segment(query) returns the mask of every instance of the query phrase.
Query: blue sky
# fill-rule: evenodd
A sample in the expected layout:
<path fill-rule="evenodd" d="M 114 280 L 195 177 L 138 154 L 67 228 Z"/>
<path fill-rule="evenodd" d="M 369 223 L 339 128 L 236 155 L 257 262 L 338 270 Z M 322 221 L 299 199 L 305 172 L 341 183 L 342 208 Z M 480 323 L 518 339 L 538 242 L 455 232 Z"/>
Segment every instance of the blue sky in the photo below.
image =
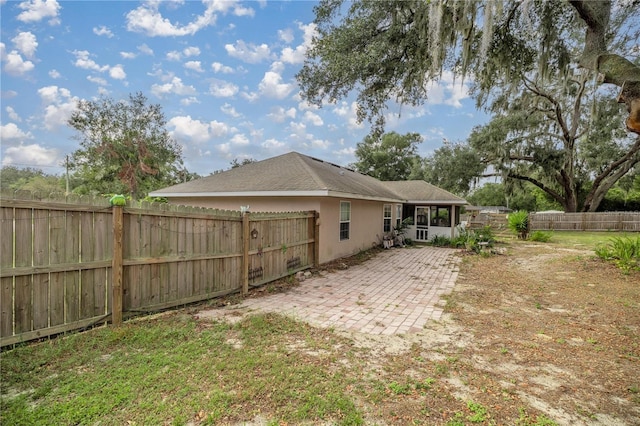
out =
<path fill-rule="evenodd" d="M 215 170 L 228 169 L 232 160 L 250 158 L 260 160 L 294 150 L 342 165 L 355 161 L 355 146 L 371 131 L 368 123 L 357 124 L 353 99 L 316 108 L 302 102 L 295 78 L 314 33 L 313 16 L 314 1 L 201 1 L 191 0 L 161 1 L 81 1 L 39 0 L 14 1 L 1 0 L 1 164 L 40 168 L 48 173 L 62 173 L 64 158 L 80 147 L 66 123 L 78 100 L 96 99 L 102 94 L 117 100 L 127 98 L 130 93 L 141 92 L 153 103 L 161 105 L 172 137 L 182 146 L 185 165 L 189 171 L 207 175 Z M 468 97 L 468 86 L 454 83 L 451 75 L 445 74 L 440 82 L 432 84 L 428 102 L 422 107 L 397 106 L 389 111 L 387 131 L 420 133 L 425 139 L 418 149 L 423 157 L 441 146 L 444 138 L 454 141 L 466 139 L 473 126 L 486 122 L 486 116 L 475 109 L 473 100 Z"/>

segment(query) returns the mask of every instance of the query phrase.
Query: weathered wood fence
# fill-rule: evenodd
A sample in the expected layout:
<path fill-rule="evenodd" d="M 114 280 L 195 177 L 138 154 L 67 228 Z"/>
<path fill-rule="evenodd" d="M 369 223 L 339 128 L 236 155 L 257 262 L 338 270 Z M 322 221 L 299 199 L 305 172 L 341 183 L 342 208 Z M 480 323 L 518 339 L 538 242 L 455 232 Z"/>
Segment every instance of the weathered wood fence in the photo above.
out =
<path fill-rule="evenodd" d="M 640 212 L 595 212 L 591 213 L 533 213 L 529 215 L 529 225 L 531 230 L 558 230 L 601 231 L 617 231 L 640 232 Z"/>
<path fill-rule="evenodd" d="M 112 207 L 105 201 L 36 200 L 23 196 L 1 194 L 0 202 L 0 347 L 111 321 L 117 324 L 125 317 L 143 312 L 151 312 L 239 292 L 247 293 L 249 286 L 259 286 L 313 266 L 318 258 L 318 216 L 316 212 L 269 213 L 245 213 L 160 204 L 134 204 L 124 207 Z"/>
<path fill-rule="evenodd" d="M 489 226 L 495 235 L 501 237 L 512 236 L 512 234 L 508 227 L 507 213 L 480 213 L 469 220 L 469 227 L 474 230 L 479 230 L 486 226 Z"/>

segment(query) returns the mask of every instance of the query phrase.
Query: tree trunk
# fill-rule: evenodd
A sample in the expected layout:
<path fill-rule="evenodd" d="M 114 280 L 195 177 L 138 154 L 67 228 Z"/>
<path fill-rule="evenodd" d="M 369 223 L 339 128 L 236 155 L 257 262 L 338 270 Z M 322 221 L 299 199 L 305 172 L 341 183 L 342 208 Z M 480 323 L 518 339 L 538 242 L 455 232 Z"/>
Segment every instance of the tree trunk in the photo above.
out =
<path fill-rule="evenodd" d="M 640 67 L 620 55 L 607 53 L 605 38 L 608 29 L 611 6 L 611 0 L 570 0 L 570 4 L 574 7 L 587 26 L 584 49 L 580 62 L 581 66 L 598 72 L 603 78 L 603 83 L 613 84 L 621 88 L 617 101 L 626 104 L 629 115 L 626 121 L 627 130 L 640 134 Z"/>

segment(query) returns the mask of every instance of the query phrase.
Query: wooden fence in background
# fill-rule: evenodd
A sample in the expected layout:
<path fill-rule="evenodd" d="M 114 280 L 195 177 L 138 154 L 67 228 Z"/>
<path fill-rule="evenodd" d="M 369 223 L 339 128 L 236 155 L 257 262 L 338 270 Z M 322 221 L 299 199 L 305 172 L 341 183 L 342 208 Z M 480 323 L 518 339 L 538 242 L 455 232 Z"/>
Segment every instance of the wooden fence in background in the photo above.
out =
<path fill-rule="evenodd" d="M 105 201 L 74 199 L 55 199 L 37 200 L 23 194 L 1 194 L 0 202 L 0 347 L 83 328 L 109 321 L 119 323 L 122 318 L 136 313 L 157 311 L 247 290 L 251 286 L 259 286 L 313 266 L 318 258 L 318 216 L 316 212 L 269 213 L 244 213 L 161 204 L 133 203 L 125 207 L 112 207 Z"/>
<path fill-rule="evenodd" d="M 640 212 L 595 212 L 593 213 L 533 213 L 529 215 L 529 226 L 531 230 L 548 230 L 609 231 L 640 232 Z"/>
<path fill-rule="evenodd" d="M 495 235 L 499 237 L 509 237 L 514 236 L 508 227 L 507 213 L 480 213 L 477 215 L 469 219 L 469 228 L 475 230 L 479 230 L 486 226 L 489 226 Z"/>

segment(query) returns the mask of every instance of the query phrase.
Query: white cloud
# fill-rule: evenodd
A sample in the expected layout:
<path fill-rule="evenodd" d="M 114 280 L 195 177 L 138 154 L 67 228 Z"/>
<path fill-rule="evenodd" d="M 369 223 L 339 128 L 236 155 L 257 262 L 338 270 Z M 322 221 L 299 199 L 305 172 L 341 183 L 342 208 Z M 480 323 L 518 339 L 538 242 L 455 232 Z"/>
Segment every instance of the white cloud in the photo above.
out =
<path fill-rule="evenodd" d="M 450 71 L 445 71 L 439 80 L 430 82 L 427 86 L 428 94 L 427 99 L 427 103 L 433 105 L 443 104 L 452 106 L 456 108 L 460 108 L 463 106 L 461 101 L 469 97 L 469 80 L 465 80 L 465 83 L 462 83 L 460 78 L 456 81 L 454 74 Z"/>
<path fill-rule="evenodd" d="M 91 82 L 95 83 L 102 86 L 106 86 L 108 84 L 106 80 L 100 77 L 91 76 L 87 76 L 87 80 Z"/>
<path fill-rule="evenodd" d="M 235 84 L 228 82 L 220 80 L 216 80 L 211 83 L 209 93 L 216 97 L 232 97 L 238 92 L 239 88 Z"/>
<path fill-rule="evenodd" d="M 48 149 L 36 144 L 22 145 L 7 148 L 4 153 L 2 165 L 21 164 L 27 164 L 31 166 L 50 166 L 57 165 L 58 161 L 58 150 L 54 149 Z"/>
<path fill-rule="evenodd" d="M 358 123 L 357 116 L 357 103 L 353 102 L 350 104 L 343 102 L 340 105 L 333 108 L 333 112 L 342 119 L 346 121 L 349 129 L 361 129 L 364 127 L 364 123 Z"/>
<path fill-rule="evenodd" d="M 0 60 L 5 63 L 4 71 L 11 75 L 20 76 L 30 71 L 34 68 L 34 64 L 30 61 L 25 61 L 19 53 L 15 50 L 13 50 L 7 54 L 5 44 L 0 41 Z"/>
<path fill-rule="evenodd" d="M 173 77 L 170 83 L 168 83 L 161 85 L 156 84 L 152 85 L 151 92 L 158 97 L 161 97 L 166 94 L 175 94 L 183 96 L 193 95 L 197 93 L 194 87 L 185 85 L 179 77 Z"/>
<path fill-rule="evenodd" d="M 118 64 L 110 68 L 109 73 L 110 77 L 114 79 L 122 80 L 126 78 L 126 74 L 122 65 Z"/>
<path fill-rule="evenodd" d="M 255 64 L 261 62 L 270 58 L 271 54 L 270 48 L 265 43 L 258 46 L 250 43 L 248 44 L 241 40 L 238 40 L 235 45 L 231 44 L 226 44 L 225 49 L 230 56 L 248 63 Z"/>
<path fill-rule="evenodd" d="M 167 124 L 169 128 L 174 127 L 170 134 L 179 141 L 186 139 L 189 141 L 196 143 L 204 143 L 210 139 L 209 128 L 209 124 L 201 122 L 202 121 L 192 119 L 191 116 L 175 116 Z"/>
<path fill-rule="evenodd" d="M 48 73 L 51 78 L 56 79 L 60 78 L 61 76 L 60 72 L 54 69 L 53 69 L 48 72 L 50 73 Z"/>
<path fill-rule="evenodd" d="M 181 36 L 192 35 L 202 29 L 215 24 L 217 17 L 217 13 L 226 13 L 231 9 L 236 16 L 253 16 L 252 9 L 241 6 L 236 1 L 219 1 L 203 0 L 202 2 L 205 7 L 204 12 L 200 15 L 196 16 L 194 20 L 184 25 L 174 24 L 160 13 L 159 8 L 165 2 L 155 1 L 150 1 L 129 12 L 126 16 L 127 28 L 130 31 L 143 33 L 152 37 L 158 36 L 162 37 L 167 36 Z M 181 3 L 174 3 L 173 6 L 179 7 Z"/>
<path fill-rule="evenodd" d="M 278 30 L 278 37 L 282 40 L 287 43 L 291 43 L 294 39 L 294 35 L 292 30 L 290 29 L 287 29 L 283 30 Z"/>
<path fill-rule="evenodd" d="M 285 147 L 286 143 L 279 141 L 275 139 L 272 138 L 265 141 L 261 144 L 262 147 L 270 151 L 275 150 L 277 150 Z"/>
<path fill-rule="evenodd" d="M 183 52 L 185 56 L 186 57 L 199 56 L 201 52 L 199 48 L 194 46 L 191 46 L 184 49 Z"/>
<path fill-rule="evenodd" d="M 218 62 L 214 62 L 211 66 L 214 72 L 217 73 L 229 74 L 234 72 L 233 68 L 224 65 Z"/>
<path fill-rule="evenodd" d="M 103 66 L 98 64 L 92 59 L 90 59 L 91 54 L 85 50 L 80 51 L 75 49 L 72 53 L 76 56 L 76 61 L 74 64 L 76 67 L 93 71 L 102 72 L 108 71 L 111 78 L 121 80 L 126 78 L 126 74 L 122 65 L 119 64 L 112 67 L 108 65 Z"/>
<path fill-rule="evenodd" d="M 29 58 L 33 58 L 38 45 L 35 35 L 30 32 L 20 32 L 17 36 L 12 39 L 14 45 L 25 57 Z"/>
<path fill-rule="evenodd" d="M 211 128 L 211 133 L 213 137 L 221 137 L 226 136 L 230 131 L 234 131 L 237 129 L 233 128 L 231 128 L 225 123 L 214 120 L 209 123 L 210 130 Z"/>
<path fill-rule="evenodd" d="M 304 61 L 306 52 L 310 48 L 314 36 L 317 32 L 316 25 L 312 23 L 307 25 L 299 24 L 299 29 L 303 31 L 303 42 L 295 48 L 288 47 L 283 49 L 281 53 L 281 61 L 286 63 L 295 64 L 302 64 Z"/>
<path fill-rule="evenodd" d="M 240 133 L 233 135 L 230 140 L 231 144 L 236 145 L 249 145 L 250 142 L 248 138 L 244 134 Z"/>
<path fill-rule="evenodd" d="M 296 115 L 296 109 L 292 107 L 286 110 L 282 107 L 278 106 L 271 109 L 271 112 L 267 116 L 273 121 L 277 123 L 283 123 L 287 119 L 295 119 Z"/>
<path fill-rule="evenodd" d="M 61 7 L 56 0 L 32 0 L 28 1 L 24 1 L 17 6 L 24 11 L 17 16 L 17 20 L 24 22 L 36 22 L 46 18 L 51 18 L 49 22 L 51 25 L 59 24 L 58 13 Z"/>
<path fill-rule="evenodd" d="M 282 83 L 282 78 L 280 74 L 272 71 L 267 71 L 264 76 L 258 87 L 261 94 L 270 98 L 283 99 L 289 95 L 294 88 L 293 84 Z"/>
<path fill-rule="evenodd" d="M 17 113 L 11 106 L 7 106 L 5 109 L 10 119 L 17 122 L 21 122 L 22 121 L 18 114 Z"/>
<path fill-rule="evenodd" d="M 70 91 L 67 89 L 56 86 L 46 86 L 37 90 L 45 106 L 44 111 L 45 111 L 44 124 L 48 130 L 55 130 L 56 128 L 65 126 L 69 118 L 76 107 L 78 99 L 77 97 L 72 97 Z"/>
<path fill-rule="evenodd" d="M 228 143 L 225 143 L 217 145 L 216 149 L 227 158 L 230 158 L 231 145 Z"/>
<path fill-rule="evenodd" d="M 189 61 L 184 64 L 184 67 L 193 71 L 200 72 L 204 72 L 203 68 L 202 70 L 201 62 L 199 61 Z"/>
<path fill-rule="evenodd" d="M 102 26 L 93 28 L 93 33 L 99 36 L 107 36 L 105 37 L 111 38 L 114 36 L 111 30 L 105 26 L 103 24 Z"/>
<path fill-rule="evenodd" d="M 142 45 L 136 47 L 142 53 L 146 55 L 152 56 L 154 55 L 154 51 L 147 45 L 146 44 L 142 44 Z"/>
<path fill-rule="evenodd" d="M 244 90 L 241 94 L 242 97 L 246 100 L 251 103 L 253 103 L 259 100 L 260 99 L 260 95 L 258 93 L 254 92 L 244 92 Z"/>
<path fill-rule="evenodd" d="M 182 55 L 180 52 L 176 51 L 169 51 L 171 52 L 167 52 L 166 57 L 167 60 L 172 61 L 180 61 L 182 57 Z"/>
<path fill-rule="evenodd" d="M 227 103 L 224 104 L 224 105 L 220 107 L 220 110 L 224 113 L 232 117 L 237 118 L 241 117 L 242 115 L 236 111 L 234 107 Z"/>
<path fill-rule="evenodd" d="M 8 124 L 0 126 L 0 137 L 5 144 L 10 143 L 21 142 L 27 139 L 31 139 L 32 135 L 28 132 L 22 131 L 16 124 L 12 123 L 8 123 Z"/>
<path fill-rule="evenodd" d="M 120 55 L 123 59 L 133 59 L 138 55 L 132 52 L 126 52 L 122 51 L 121 50 Z"/>
<path fill-rule="evenodd" d="M 304 120 L 316 126 L 321 126 L 324 124 L 322 118 L 317 114 L 310 111 L 306 111 L 304 115 Z"/>
<path fill-rule="evenodd" d="M 180 102 L 181 105 L 188 106 L 194 104 L 199 104 L 201 103 L 196 97 L 192 96 L 190 97 L 181 99 Z"/>
<path fill-rule="evenodd" d="M 80 51 L 75 49 L 72 53 L 73 53 L 76 58 L 75 66 L 79 68 L 97 71 L 102 72 L 108 70 L 110 66 L 101 66 L 91 59 L 90 58 L 90 53 L 85 50 Z"/>

